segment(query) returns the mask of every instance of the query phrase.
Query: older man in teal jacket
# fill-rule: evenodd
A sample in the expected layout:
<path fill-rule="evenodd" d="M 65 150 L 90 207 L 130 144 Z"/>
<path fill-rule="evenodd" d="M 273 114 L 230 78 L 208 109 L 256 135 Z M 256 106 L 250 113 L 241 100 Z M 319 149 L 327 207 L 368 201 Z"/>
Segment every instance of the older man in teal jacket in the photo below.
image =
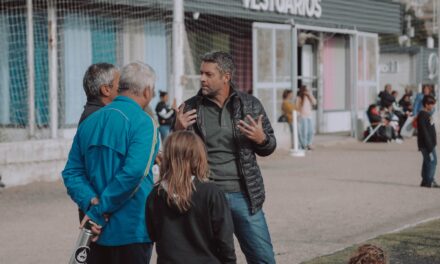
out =
<path fill-rule="evenodd" d="M 68 193 L 72 199 L 86 214 L 81 225 L 90 219 L 95 223 L 94 229 L 99 235 L 99 239 L 91 245 L 88 264 L 101 263 L 148 263 L 150 258 L 152 245 L 146 229 L 145 218 L 145 207 L 146 199 L 153 186 L 152 165 L 158 150 L 158 135 L 156 126 L 152 118 L 146 114 L 143 110 L 149 103 L 154 95 L 155 72 L 150 66 L 140 63 L 132 63 L 122 67 L 119 88 L 119 96 L 110 104 L 89 116 L 79 127 L 74 139 L 67 163 L 62 175 Z"/>

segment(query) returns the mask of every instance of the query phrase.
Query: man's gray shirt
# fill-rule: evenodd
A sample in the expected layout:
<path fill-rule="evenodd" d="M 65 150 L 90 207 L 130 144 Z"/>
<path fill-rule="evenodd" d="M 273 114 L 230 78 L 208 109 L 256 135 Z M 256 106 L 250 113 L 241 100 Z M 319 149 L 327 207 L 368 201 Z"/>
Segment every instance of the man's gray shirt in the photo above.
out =
<path fill-rule="evenodd" d="M 231 119 L 229 96 L 222 109 L 215 103 L 206 98 L 203 101 L 202 108 L 206 134 L 206 144 L 208 155 L 208 162 L 211 172 L 209 177 L 223 192 L 238 192 L 242 191 L 241 184 L 241 179 L 239 175 L 237 161 L 238 156 L 236 143 L 234 141 L 232 117 Z"/>

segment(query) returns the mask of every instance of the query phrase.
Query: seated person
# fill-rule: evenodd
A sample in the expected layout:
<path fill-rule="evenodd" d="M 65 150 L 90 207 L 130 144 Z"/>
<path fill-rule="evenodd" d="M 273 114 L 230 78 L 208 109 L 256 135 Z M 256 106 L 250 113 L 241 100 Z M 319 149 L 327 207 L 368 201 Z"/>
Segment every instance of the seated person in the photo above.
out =
<path fill-rule="evenodd" d="M 396 100 L 394 96 L 392 94 L 392 88 L 390 84 L 386 84 L 384 90 L 379 93 L 378 97 L 379 101 L 378 99 L 381 108 L 387 108 L 392 105 L 395 100 Z"/>
<path fill-rule="evenodd" d="M 377 108 L 377 106 L 376 104 L 372 104 L 368 107 L 367 114 L 368 118 L 370 123 L 372 127 L 375 127 L 382 122 L 382 118 Z"/>
<path fill-rule="evenodd" d="M 371 127 L 367 129 L 364 133 L 364 137 L 368 137 L 373 130 L 379 125 L 381 125 L 374 134 L 374 135 L 369 138 L 368 142 L 387 142 L 396 137 L 394 136 L 393 135 L 393 128 L 389 125 L 390 121 L 385 118 L 382 118 L 382 117 L 378 110 L 378 106 L 376 104 L 372 104 L 368 107 L 367 114 L 368 118 L 371 125 Z"/>
<path fill-rule="evenodd" d="M 407 116 L 412 114 L 413 109 L 413 105 L 412 107 L 411 99 L 409 94 L 404 94 L 400 101 L 399 100 L 399 104 L 402 109 L 402 110 Z"/>

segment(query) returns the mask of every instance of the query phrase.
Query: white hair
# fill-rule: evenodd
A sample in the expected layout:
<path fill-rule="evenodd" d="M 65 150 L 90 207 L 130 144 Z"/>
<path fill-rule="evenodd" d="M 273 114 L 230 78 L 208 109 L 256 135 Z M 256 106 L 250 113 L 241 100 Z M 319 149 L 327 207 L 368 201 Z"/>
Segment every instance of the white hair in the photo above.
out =
<path fill-rule="evenodd" d="M 153 90 L 156 79 L 156 75 L 154 69 L 150 66 L 141 62 L 132 62 L 122 67 L 119 85 L 119 91 L 129 91 L 135 95 L 139 96 L 147 88 Z"/>

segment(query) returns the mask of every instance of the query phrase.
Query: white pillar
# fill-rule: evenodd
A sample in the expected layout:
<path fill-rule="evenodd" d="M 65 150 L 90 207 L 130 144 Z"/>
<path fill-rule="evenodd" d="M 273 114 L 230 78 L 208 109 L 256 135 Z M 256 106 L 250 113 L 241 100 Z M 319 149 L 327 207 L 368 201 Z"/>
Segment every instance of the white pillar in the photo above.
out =
<path fill-rule="evenodd" d="M 49 101 L 50 123 L 51 138 L 57 138 L 58 124 L 58 76 L 57 39 L 57 25 L 56 8 L 56 4 L 54 0 L 47 0 L 48 8 L 48 29 L 49 41 L 48 45 L 49 77 Z"/>
<path fill-rule="evenodd" d="M 27 59 L 28 81 L 27 79 L 28 87 L 28 120 L 29 138 L 33 138 L 35 135 L 35 86 L 34 82 L 35 80 L 34 57 L 34 46 L 33 23 L 33 19 L 32 0 L 27 0 L 26 5 L 27 3 Z"/>
<path fill-rule="evenodd" d="M 291 48 L 291 88 L 295 96 L 298 88 L 298 76 L 297 72 L 298 56 L 297 52 L 298 42 L 298 30 L 295 26 L 293 19 L 291 22 L 291 39 L 292 43 Z M 298 128 L 297 111 L 294 110 L 292 113 L 293 120 L 293 149 L 290 150 L 290 155 L 296 157 L 301 157 L 305 156 L 305 152 L 299 148 L 298 132 Z"/>
<path fill-rule="evenodd" d="M 298 131 L 298 121 L 297 112 L 295 109 L 292 113 L 293 119 L 293 133 L 294 147 L 290 152 L 291 156 L 298 157 L 304 157 L 305 155 L 305 151 L 299 148 Z"/>
<path fill-rule="evenodd" d="M 358 88 L 359 90 L 358 83 L 358 34 L 354 34 L 350 36 L 351 44 L 350 46 L 352 50 L 350 51 L 351 57 L 351 75 L 350 73 L 352 92 L 351 101 L 351 109 L 352 119 L 351 126 L 352 130 L 350 135 L 355 138 L 358 138 L 359 133 L 362 133 L 362 131 L 358 131 L 357 117 L 358 115 Z"/>
<path fill-rule="evenodd" d="M 317 133 L 322 133 L 323 131 L 324 126 L 323 122 L 324 118 L 324 96 L 323 98 L 324 92 L 324 33 L 320 31 L 319 36 L 318 48 L 317 59 L 317 78 L 318 76 L 317 83 L 317 121 L 316 119 L 317 125 Z"/>
<path fill-rule="evenodd" d="M 296 96 L 298 87 L 298 69 L 297 71 L 298 57 L 297 51 L 298 45 L 298 31 L 294 24 L 293 23 L 292 21 L 291 34 L 292 43 L 291 48 L 291 89 L 294 95 Z"/>
<path fill-rule="evenodd" d="M 437 27 L 438 47 L 438 52 L 437 56 L 438 60 L 437 73 L 437 91 L 439 91 L 440 93 L 440 3 L 438 2 L 436 3 L 437 17 Z M 440 100 L 437 100 L 439 106 L 439 102 Z M 434 0 L 434 4 L 436 1 Z M 437 108 L 439 108 L 438 106 Z M 438 95 L 437 96 L 438 98 Z"/>
<path fill-rule="evenodd" d="M 183 90 L 182 79 L 184 75 L 184 49 L 183 45 L 184 27 L 184 13 L 183 0 L 174 0 L 173 17 L 173 33 L 172 37 L 173 55 L 173 86 L 172 97 L 176 99 L 177 105 L 181 104 L 183 100 Z"/>

